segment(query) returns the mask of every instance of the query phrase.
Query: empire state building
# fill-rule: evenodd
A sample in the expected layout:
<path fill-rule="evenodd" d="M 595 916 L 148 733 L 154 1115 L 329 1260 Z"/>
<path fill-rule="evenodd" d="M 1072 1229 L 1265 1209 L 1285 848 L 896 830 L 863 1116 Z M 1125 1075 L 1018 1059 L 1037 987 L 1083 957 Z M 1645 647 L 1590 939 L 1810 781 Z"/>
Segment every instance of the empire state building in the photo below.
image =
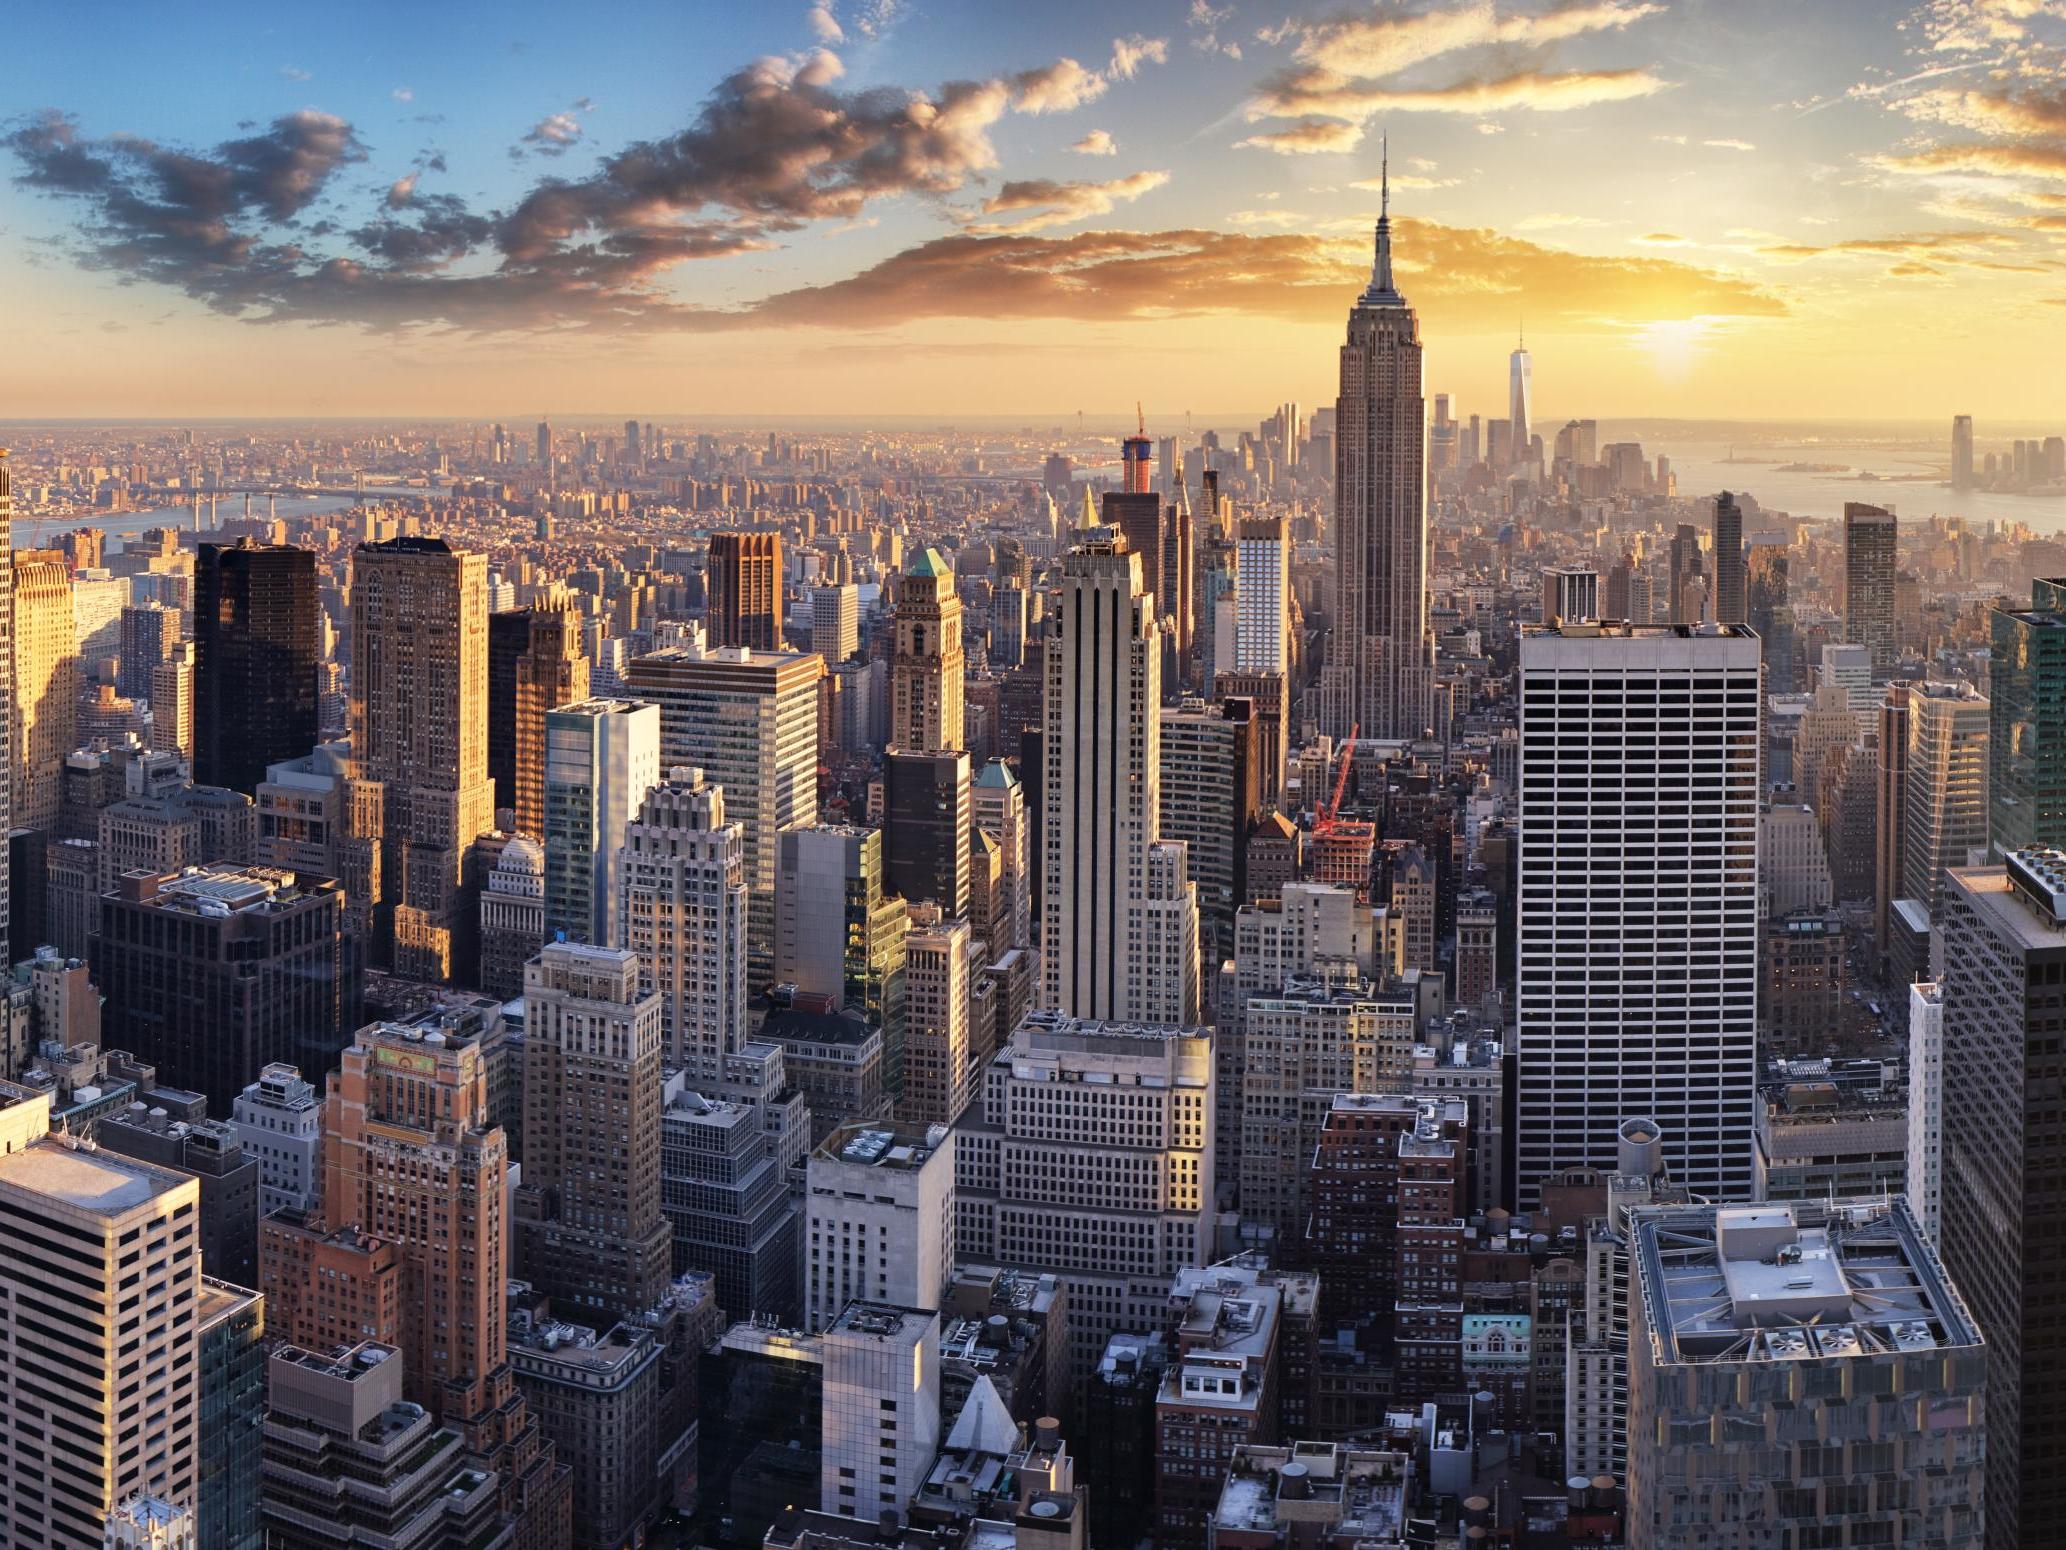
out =
<path fill-rule="evenodd" d="M 1335 737 L 1416 738 L 1430 730 L 1434 649 L 1427 622 L 1426 583 L 1428 540 L 1425 499 L 1423 365 L 1416 315 L 1394 285 L 1387 183 L 1375 236 L 1375 259 L 1370 283 L 1352 307 L 1341 353 L 1337 409 L 1334 543 L 1338 583 L 1323 708 L 1327 731 Z"/>

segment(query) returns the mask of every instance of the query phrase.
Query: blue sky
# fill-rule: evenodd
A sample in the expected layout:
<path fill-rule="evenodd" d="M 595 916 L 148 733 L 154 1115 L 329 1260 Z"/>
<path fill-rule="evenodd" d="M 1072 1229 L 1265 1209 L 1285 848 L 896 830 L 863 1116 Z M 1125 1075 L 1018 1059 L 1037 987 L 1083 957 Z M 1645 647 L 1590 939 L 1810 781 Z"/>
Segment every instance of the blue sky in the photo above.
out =
<path fill-rule="evenodd" d="M 1130 399 L 1171 372 L 1216 407 L 1325 396 L 1330 350 L 1374 214 L 1379 135 L 1389 134 L 1407 288 L 1460 397 L 1496 392 L 1497 342 L 1526 317 L 1546 382 L 1603 413 L 1803 412 L 1847 394 L 1862 412 L 1936 414 L 1939 405 L 1871 359 L 1926 352 L 1928 379 L 2000 413 L 2042 414 L 2055 376 L 2032 359 L 2033 331 L 2059 323 L 2066 214 L 2066 0 L 1932 0 L 1918 8 L 1859 0 L 1583 0 L 1538 4 L 953 3 L 944 0 L 769 0 L 769 4 L 39 6 L 10 18 L 18 103 L 0 165 L 0 281 L 25 302 L 22 342 L 55 369 L 0 391 L 0 412 L 147 412 L 178 400 L 229 413 L 280 400 L 328 410 L 482 413 L 550 399 L 565 409 L 844 408 L 861 394 L 903 411 L 960 403 L 999 413 Z M 1118 356 L 1139 369 L 1086 385 L 1084 363 Z"/>

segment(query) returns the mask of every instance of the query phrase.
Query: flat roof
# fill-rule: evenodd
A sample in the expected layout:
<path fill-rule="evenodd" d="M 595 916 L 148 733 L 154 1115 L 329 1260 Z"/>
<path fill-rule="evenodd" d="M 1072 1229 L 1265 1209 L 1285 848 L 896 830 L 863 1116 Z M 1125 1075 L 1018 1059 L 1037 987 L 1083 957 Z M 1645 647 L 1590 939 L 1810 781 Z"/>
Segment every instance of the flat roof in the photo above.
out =
<path fill-rule="evenodd" d="M 192 1182 L 188 1176 L 111 1153 L 77 1147 L 55 1138 L 47 1138 L 0 1157 L 0 1182 L 88 1211 L 111 1217 L 139 1208 Z"/>

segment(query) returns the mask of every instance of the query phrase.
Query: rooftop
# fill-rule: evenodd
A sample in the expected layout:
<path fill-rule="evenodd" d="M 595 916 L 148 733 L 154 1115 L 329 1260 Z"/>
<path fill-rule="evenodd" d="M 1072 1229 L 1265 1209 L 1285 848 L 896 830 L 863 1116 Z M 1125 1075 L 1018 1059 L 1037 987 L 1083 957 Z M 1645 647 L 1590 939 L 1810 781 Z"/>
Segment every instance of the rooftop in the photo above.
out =
<path fill-rule="evenodd" d="M 920 1127 L 855 1123 L 835 1129 L 817 1149 L 816 1156 L 857 1166 L 893 1169 L 920 1169 L 945 1141 L 947 1126 Z"/>
<path fill-rule="evenodd" d="M 937 1327 L 938 1313 L 890 1304 L 856 1300 L 848 1303 L 831 1325 L 827 1333 L 839 1333 L 851 1336 L 867 1336 L 914 1346 L 926 1339 L 928 1331 Z"/>
<path fill-rule="evenodd" d="M 91 1149 L 58 1137 L 48 1137 L 0 1157 L 0 1184 L 34 1193 L 86 1211 L 109 1217 L 119 1216 L 183 1188 L 195 1188 L 189 1176 L 115 1154 Z"/>
<path fill-rule="evenodd" d="M 1729 1207 L 1687 1206 L 1640 1208 L 1632 1215 L 1636 1274 L 1654 1361 L 1665 1365 L 1843 1358 L 1883 1352 L 1977 1345 L 1981 1337 L 1901 1197 L 1887 1199 Z"/>
<path fill-rule="evenodd" d="M 1240 1447 L 1234 1455 L 1215 1514 L 1215 1526 L 1221 1530 L 1271 1532 L 1286 1519 L 1327 1522 L 1331 1533 L 1382 1543 L 1397 1539 L 1403 1528 L 1410 1460 L 1397 1453 L 1355 1450 L 1329 1443 L 1300 1442 L 1288 1447 L 1270 1446 Z"/>

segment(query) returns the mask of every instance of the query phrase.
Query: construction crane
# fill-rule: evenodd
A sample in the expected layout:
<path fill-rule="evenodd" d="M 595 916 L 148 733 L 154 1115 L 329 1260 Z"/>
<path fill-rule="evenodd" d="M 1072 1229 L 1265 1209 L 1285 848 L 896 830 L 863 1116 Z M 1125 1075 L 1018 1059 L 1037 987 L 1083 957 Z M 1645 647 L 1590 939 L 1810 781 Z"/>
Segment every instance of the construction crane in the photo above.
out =
<path fill-rule="evenodd" d="M 1352 731 L 1342 748 L 1339 770 L 1329 803 L 1317 812 L 1313 832 L 1317 836 L 1331 831 L 1336 824 L 1350 769 L 1353 749 L 1360 732 L 1360 722 L 1352 725 Z"/>

